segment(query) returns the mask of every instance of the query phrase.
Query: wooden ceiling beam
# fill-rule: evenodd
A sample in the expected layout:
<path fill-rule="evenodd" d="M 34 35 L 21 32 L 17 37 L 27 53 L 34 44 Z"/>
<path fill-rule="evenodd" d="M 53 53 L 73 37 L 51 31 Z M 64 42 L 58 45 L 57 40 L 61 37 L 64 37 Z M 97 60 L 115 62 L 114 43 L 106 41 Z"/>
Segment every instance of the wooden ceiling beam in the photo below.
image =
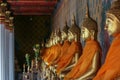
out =
<path fill-rule="evenodd" d="M 54 7 L 11 7 L 11 10 L 15 11 L 18 10 L 23 10 L 23 11 L 28 9 L 29 10 L 33 9 L 36 10 L 54 10 Z"/>
<path fill-rule="evenodd" d="M 54 7 L 56 5 L 57 1 L 6 1 L 12 6 L 53 6 Z"/>
<path fill-rule="evenodd" d="M 13 8 L 15 9 L 12 8 L 13 11 L 18 13 L 25 12 L 35 12 L 33 13 L 39 12 L 48 13 L 52 13 L 53 11 L 53 9 L 47 9 L 35 8 L 17 8 L 19 9 L 15 8 L 17 9 Z"/>
<path fill-rule="evenodd" d="M 17 15 L 34 15 L 38 16 L 47 15 L 53 15 L 50 13 L 33 13 L 35 12 L 28 13 L 24 12 L 20 13 L 15 12 L 12 14 Z"/>

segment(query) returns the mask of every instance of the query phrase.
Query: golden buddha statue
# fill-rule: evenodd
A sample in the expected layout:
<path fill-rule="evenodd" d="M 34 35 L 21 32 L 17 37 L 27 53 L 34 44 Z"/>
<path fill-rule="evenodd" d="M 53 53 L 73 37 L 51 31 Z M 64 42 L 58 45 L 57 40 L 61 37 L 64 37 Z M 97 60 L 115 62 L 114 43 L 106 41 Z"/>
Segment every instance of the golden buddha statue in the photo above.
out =
<path fill-rule="evenodd" d="M 54 33 L 53 42 L 54 43 L 52 47 L 50 55 L 49 55 L 47 60 L 49 64 L 50 65 L 54 63 L 54 62 L 58 57 L 61 51 L 61 46 L 63 45 L 60 44 L 61 40 L 61 34 L 60 29 L 57 30 L 59 31 Z"/>
<path fill-rule="evenodd" d="M 51 55 L 53 54 L 53 50 L 55 45 L 55 41 L 54 38 L 55 40 L 54 35 L 57 33 L 52 33 L 49 40 L 48 41 L 45 45 L 45 47 L 46 47 L 44 51 L 42 52 L 45 52 L 41 54 L 43 54 L 42 59 L 43 59 L 42 66 L 42 70 L 43 68 L 42 73 L 44 74 L 43 77 L 49 79 L 50 79 L 51 75 L 51 69 L 49 68 L 51 68 L 50 64 L 51 60 Z"/>
<path fill-rule="evenodd" d="M 61 31 L 59 27 L 58 32 L 56 32 L 55 38 L 55 42 L 56 44 L 61 42 Z"/>
<path fill-rule="evenodd" d="M 56 60 L 58 56 L 58 55 L 60 52 L 61 45 L 60 42 L 60 33 L 59 31 L 59 36 L 56 31 L 55 31 L 52 38 L 51 43 L 52 41 L 52 47 L 51 45 L 50 49 L 48 57 L 47 55 L 45 60 L 49 65 L 49 66 L 54 63 L 54 60 Z"/>
<path fill-rule="evenodd" d="M 61 53 L 61 46 L 62 48 L 61 39 L 61 32 L 59 27 L 57 34 L 56 32 L 55 39 L 54 40 L 56 44 L 54 48 L 54 57 L 52 63 L 54 64 L 58 58 Z"/>
<path fill-rule="evenodd" d="M 57 66 L 60 61 L 60 60 L 62 57 L 67 51 L 70 45 L 70 43 L 67 39 L 68 35 L 68 30 L 69 28 L 66 21 L 64 28 L 63 26 L 63 28 L 61 32 L 61 40 L 60 41 L 62 42 L 60 42 L 62 46 L 61 45 L 61 50 L 59 56 L 58 57 L 54 62 L 55 66 Z"/>
<path fill-rule="evenodd" d="M 98 30 L 97 23 L 89 16 L 88 9 L 87 9 L 85 18 L 82 24 L 81 31 L 81 35 L 83 36 L 81 36 L 85 41 L 85 46 L 84 46 L 82 54 L 77 63 L 72 69 L 64 78 L 64 80 L 92 80 L 93 78 L 96 74 L 100 66 L 100 62 L 101 64 L 100 59 L 101 59 L 100 57 L 101 49 L 99 44 L 97 40 L 97 34 Z"/>
<path fill-rule="evenodd" d="M 53 34 L 54 36 L 53 32 L 50 37 L 50 38 L 46 44 L 45 43 L 46 48 L 43 54 L 42 58 L 47 65 L 48 65 L 47 59 L 50 54 L 51 54 L 51 50 L 53 45 Z"/>
<path fill-rule="evenodd" d="M 71 44 L 68 48 L 66 52 L 66 54 L 65 52 L 61 58 L 58 63 L 57 68 L 56 70 L 58 75 L 62 72 L 64 73 L 65 71 L 65 73 L 71 70 L 71 69 L 77 61 L 79 57 L 78 55 L 81 55 L 82 51 L 82 47 L 80 41 L 79 42 L 80 38 L 80 29 L 77 25 L 75 21 L 75 16 L 72 21 L 73 21 L 71 28 L 68 30 L 68 39 L 70 43 L 71 41 Z"/>
<path fill-rule="evenodd" d="M 93 80 L 120 80 L 120 62 L 119 64 L 120 60 L 120 50 L 119 52 L 120 48 L 120 0 L 116 0 L 118 1 L 114 1 L 111 6 L 111 8 L 107 11 L 106 16 L 107 16 L 106 19 L 106 24 L 105 29 L 108 33 L 109 35 L 113 37 L 113 40 L 109 49 L 104 63 Z"/>

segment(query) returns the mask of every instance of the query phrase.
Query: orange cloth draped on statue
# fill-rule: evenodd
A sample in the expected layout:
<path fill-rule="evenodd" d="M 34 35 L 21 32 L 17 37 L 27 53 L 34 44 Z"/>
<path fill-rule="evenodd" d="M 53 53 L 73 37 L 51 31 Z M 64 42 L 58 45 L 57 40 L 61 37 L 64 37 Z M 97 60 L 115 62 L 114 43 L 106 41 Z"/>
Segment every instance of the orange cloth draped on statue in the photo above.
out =
<path fill-rule="evenodd" d="M 46 48 L 45 52 L 42 58 L 45 62 L 46 60 L 46 58 L 50 55 L 52 47 L 48 47 L 50 48 Z"/>
<path fill-rule="evenodd" d="M 54 58 L 53 56 L 52 62 L 56 60 L 59 56 L 61 53 L 62 44 L 58 43 L 57 46 L 57 47 L 54 53 Z"/>
<path fill-rule="evenodd" d="M 106 57 L 105 62 L 102 66 L 98 72 L 96 76 L 93 80 L 113 80 L 117 77 L 119 76 L 120 78 L 120 32 L 115 38 L 112 43 L 110 47 Z"/>
<path fill-rule="evenodd" d="M 57 48 L 56 45 L 53 45 L 50 49 L 49 54 L 45 56 L 47 57 L 43 60 L 49 64 L 49 60 L 51 59 L 51 54 L 52 56 L 54 54 L 54 50 Z"/>
<path fill-rule="evenodd" d="M 58 57 L 55 63 L 56 64 L 58 64 L 59 60 L 61 59 L 64 54 L 66 54 L 68 49 L 70 45 L 70 43 L 67 39 L 65 42 L 64 40 L 64 43 L 62 47 L 61 48 L 61 52 Z"/>
<path fill-rule="evenodd" d="M 57 74 L 59 75 L 61 71 L 63 71 L 65 67 L 67 67 L 70 63 L 76 53 L 77 53 L 81 54 L 82 52 L 82 47 L 80 42 L 76 42 L 74 40 L 68 49 L 66 54 L 64 54 L 58 63 L 57 70 Z"/>
<path fill-rule="evenodd" d="M 49 48 L 45 48 L 45 49 L 42 54 L 43 54 L 42 57 L 43 60 L 45 60 L 46 56 L 48 56 L 50 52 L 51 48 L 50 46 Z"/>
<path fill-rule="evenodd" d="M 88 70 L 92 63 L 93 58 L 96 52 L 101 51 L 101 50 L 100 46 L 98 42 L 94 40 L 88 40 L 87 42 L 86 40 L 85 48 L 84 46 L 83 52 L 77 63 L 73 68 L 64 78 L 64 80 L 69 80 L 73 79 L 74 80 L 78 78 Z"/>
<path fill-rule="evenodd" d="M 47 63 L 48 61 L 49 65 L 51 65 L 56 58 L 58 58 L 59 54 L 61 53 L 61 49 L 62 45 L 59 43 L 55 45 L 52 49 L 52 51 L 46 60 Z"/>

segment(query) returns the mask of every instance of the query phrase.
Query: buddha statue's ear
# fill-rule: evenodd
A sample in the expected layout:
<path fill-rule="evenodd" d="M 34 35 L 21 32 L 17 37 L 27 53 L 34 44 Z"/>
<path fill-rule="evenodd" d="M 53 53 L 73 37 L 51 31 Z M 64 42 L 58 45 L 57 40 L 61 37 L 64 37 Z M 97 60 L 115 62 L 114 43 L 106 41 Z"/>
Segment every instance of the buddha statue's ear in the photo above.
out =
<path fill-rule="evenodd" d="M 77 34 L 74 35 L 75 41 L 77 41 Z"/>
<path fill-rule="evenodd" d="M 95 36 L 95 31 L 94 30 L 90 30 L 91 39 L 94 40 Z"/>

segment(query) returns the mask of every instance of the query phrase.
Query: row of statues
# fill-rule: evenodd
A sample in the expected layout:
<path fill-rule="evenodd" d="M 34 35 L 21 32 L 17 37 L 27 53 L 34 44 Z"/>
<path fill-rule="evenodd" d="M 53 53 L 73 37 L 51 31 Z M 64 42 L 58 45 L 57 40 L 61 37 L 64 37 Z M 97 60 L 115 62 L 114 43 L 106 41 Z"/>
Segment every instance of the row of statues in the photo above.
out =
<path fill-rule="evenodd" d="M 106 20 L 106 24 L 105 29 L 108 33 L 109 35 L 114 37 L 114 38 L 110 47 L 107 54 L 105 61 L 103 65 L 101 65 L 101 61 L 102 53 L 101 47 L 98 41 L 97 42 L 98 27 L 97 22 L 90 17 L 88 7 L 86 9 L 86 14 L 80 29 L 77 25 L 74 16 L 73 18 L 71 27 L 68 27 L 67 22 L 64 24 L 66 24 L 61 32 L 60 29 L 51 34 L 50 38 L 42 49 L 40 49 L 41 54 L 40 57 L 42 60 L 41 66 L 41 71 L 42 79 L 47 80 L 119 80 L 120 78 L 120 51 L 119 53 L 120 47 L 120 26 L 120 0 L 116 0 L 118 1 L 113 2 L 110 9 L 107 11 L 106 16 L 107 16 Z M 85 43 L 84 47 L 82 47 L 80 40 L 81 38 L 83 39 Z"/>

